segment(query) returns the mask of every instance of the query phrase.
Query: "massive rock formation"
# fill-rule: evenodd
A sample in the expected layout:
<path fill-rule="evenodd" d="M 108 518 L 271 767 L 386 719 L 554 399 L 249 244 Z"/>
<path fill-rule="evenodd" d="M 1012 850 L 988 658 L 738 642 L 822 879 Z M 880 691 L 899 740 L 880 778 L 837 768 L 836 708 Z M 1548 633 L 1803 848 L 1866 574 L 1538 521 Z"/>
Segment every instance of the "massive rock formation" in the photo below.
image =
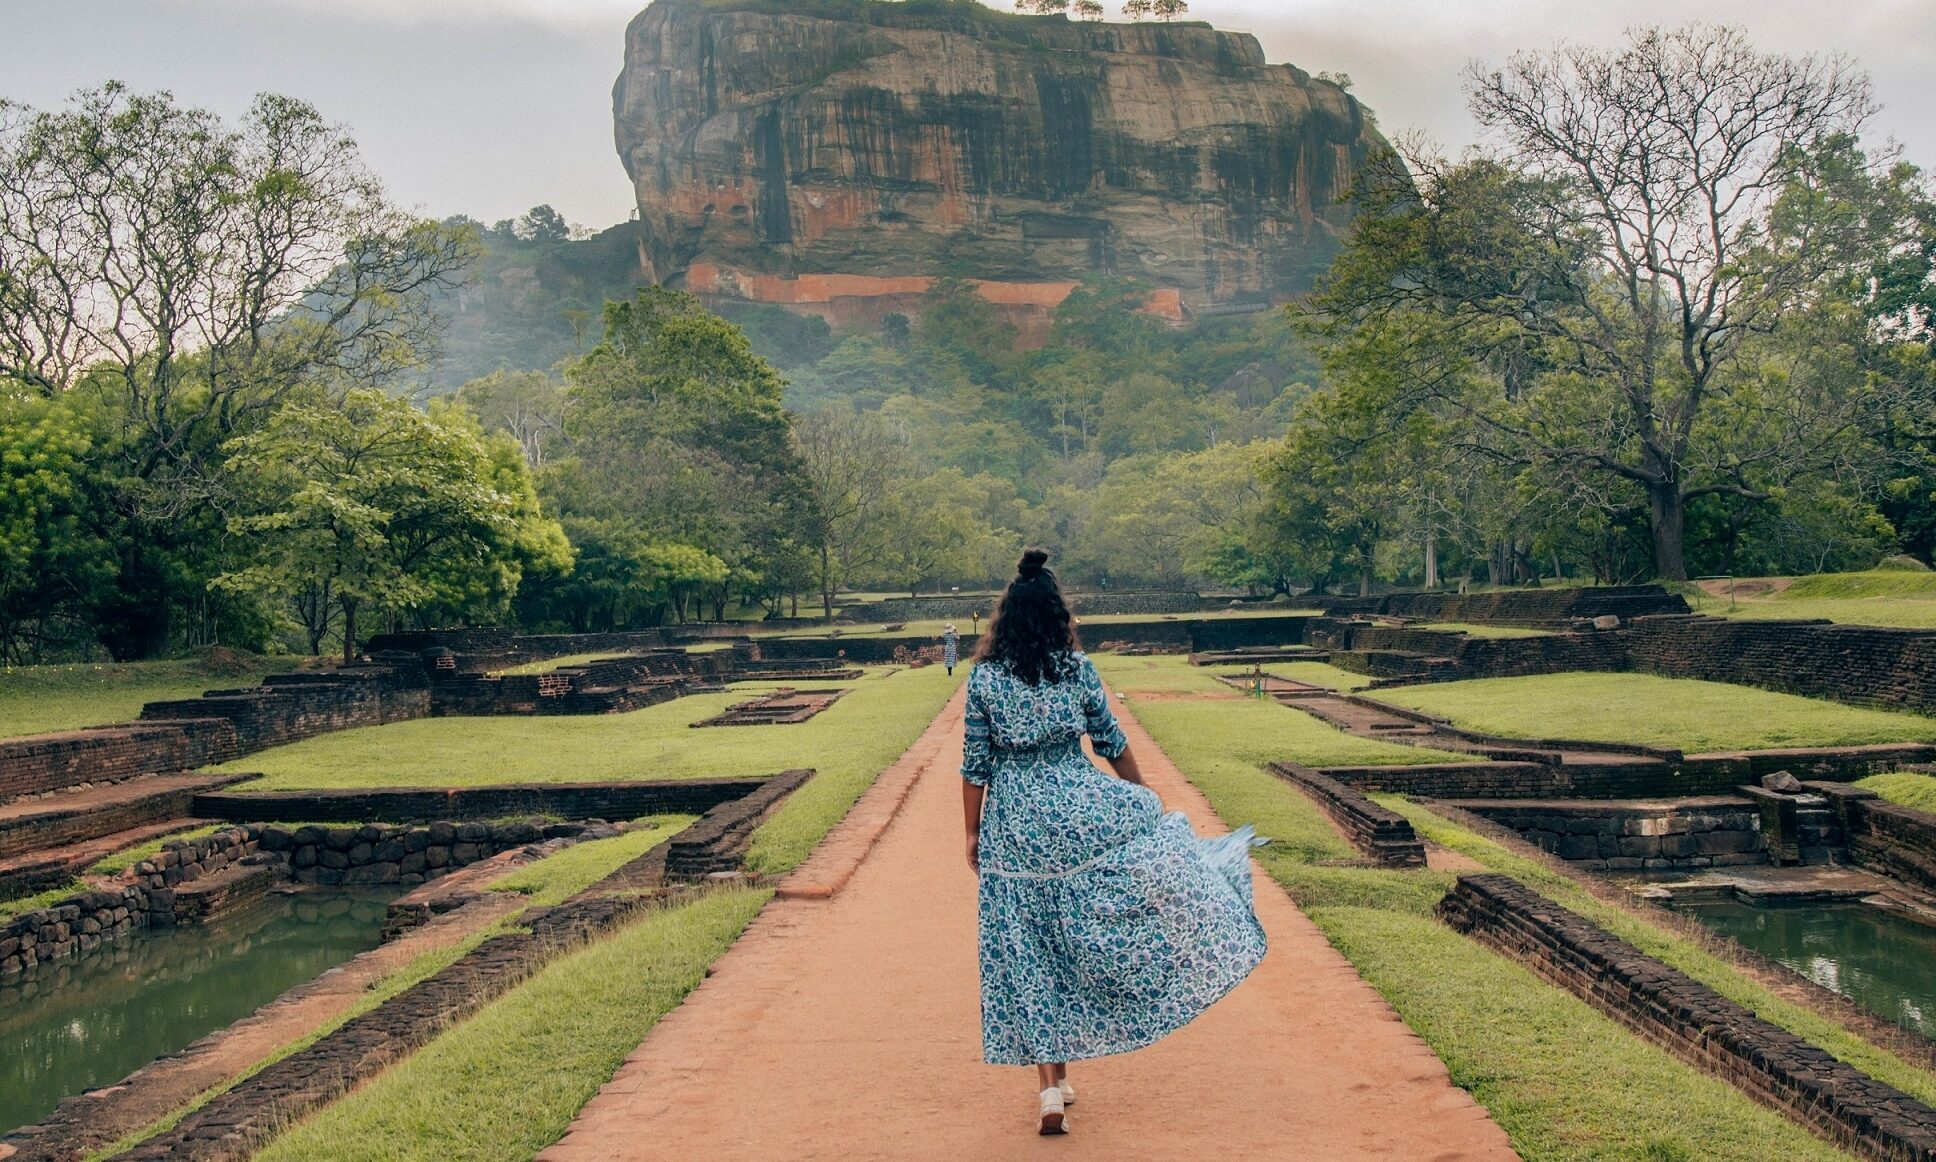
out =
<path fill-rule="evenodd" d="M 1169 312 L 1267 305 L 1306 289 L 1334 252 L 1349 211 L 1337 202 L 1367 154 L 1384 144 L 1359 103 L 1339 87 L 1288 65 L 1268 65 L 1255 38 L 1198 24 L 1106 24 L 1010 15 L 964 0 L 657 0 L 629 25 L 625 66 L 615 88 L 616 143 L 638 194 L 642 257 L 653 278 L 712 296 L 785 303 L 841 317 L 901 309 L 940 275 L 975 279 L 989 299 L 1021 308 L 1049 308 L 1094 271 L 1130 276 L 1162 289 L 1151 301 Z"/>

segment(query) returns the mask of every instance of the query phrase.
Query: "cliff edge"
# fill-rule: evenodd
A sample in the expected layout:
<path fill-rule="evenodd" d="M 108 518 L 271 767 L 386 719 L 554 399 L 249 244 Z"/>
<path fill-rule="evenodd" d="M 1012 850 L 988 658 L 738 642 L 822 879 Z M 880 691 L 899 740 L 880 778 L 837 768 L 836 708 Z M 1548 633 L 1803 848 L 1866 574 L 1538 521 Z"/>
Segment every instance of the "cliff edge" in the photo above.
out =
<path fill-rule="evenodd" d="M 1259 307 L 1304 291 L 1331 258 L 1350 211 L 1338 201 L 1367 155 L 1385 144 L 1356 100 L 1338 86 L 1289 65 L 1268 64 L 1255 37 L 1195 24 L 1110 24 L 1010 15 L 964 0 L 657 0 L 628 26 L 624 69 L 615 87 L 616 144 L 638 195 L 641 257 L 650 277 L 709 296 L 789 304 L 833 315 L 877 314 L 921 293 L 936 276 L 970 277 L 992 301 L 1048 308 L 1092 272 L 1133 277 L 1163 290 L 1151 302 L 1166 313 Z"/>

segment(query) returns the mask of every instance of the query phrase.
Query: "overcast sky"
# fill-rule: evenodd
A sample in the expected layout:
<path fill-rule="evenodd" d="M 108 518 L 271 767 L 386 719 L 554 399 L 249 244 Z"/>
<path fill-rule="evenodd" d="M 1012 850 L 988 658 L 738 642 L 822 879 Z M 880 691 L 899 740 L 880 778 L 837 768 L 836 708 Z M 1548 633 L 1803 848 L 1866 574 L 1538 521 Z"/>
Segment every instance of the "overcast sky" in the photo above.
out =
<path fill-rule="evenodd" d="M 643 0 L 0 0 L 0 96 L 40 106 L 57 104 L 74 90 L 117 78 L 139 89 L 170 88 L 180 99 L 234 115 L 264 89 L 299 96 L 350 128 L 399 201 L 433 215 L 465 213 L 490 222 L 548 201 L 574 222 L 601 228 L 627 216 L 632 197 L 612 144 L 610 90 L 621 63 L 624 25 Z M 1899 140 L 1910 159 L 1930 168 L 1936 158 L 1936 0 L 1411 0 L 1194 0 L 1192 16 L 1258 34 L 1271 61 L 1349 74 L 1389 136 L 1420 129 L 1453 148 L 1473 139 L 1458 76 L 1468 60 L 1499 61 L 1512 51 L 1568 40 L 1613 44 L 1628 25 L 1702 20 L 1742 25 L 1766 51 L 1845 51 L 1868 68 L 1883 108 L 1872 134 Z"/>

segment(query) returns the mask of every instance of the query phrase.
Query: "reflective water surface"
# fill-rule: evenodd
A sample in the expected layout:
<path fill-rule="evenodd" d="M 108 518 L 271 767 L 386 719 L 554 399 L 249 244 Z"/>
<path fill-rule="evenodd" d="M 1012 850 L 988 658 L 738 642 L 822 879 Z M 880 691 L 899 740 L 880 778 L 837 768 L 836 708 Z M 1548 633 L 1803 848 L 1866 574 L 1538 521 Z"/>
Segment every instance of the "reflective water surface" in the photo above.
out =
<path fill-rule="evenodd" d="M 0 988 L 0 1132 L 41 1120 L 65 1097 L 118 1080 L 158 1057 L 177 1052 L 201 1037 L 230 1024 L 290 988 L 378 944 L 389 893 L 276 894 L 207 925 L 139 934 L 77 961 L 41 966 L 36 976 Z"/>
<path fill-rule="evenodd" d="M 1927 1035 L 1936 1035 L 1936 929 L 1899 917 L 1883 909 L 1858 903 L 1811 906 L 1757 906 L 1735 900 L 1679 902 L 1674 907 L 1694 916 L 1713 929 L 1843 995 L 1887 1019 Z"/>

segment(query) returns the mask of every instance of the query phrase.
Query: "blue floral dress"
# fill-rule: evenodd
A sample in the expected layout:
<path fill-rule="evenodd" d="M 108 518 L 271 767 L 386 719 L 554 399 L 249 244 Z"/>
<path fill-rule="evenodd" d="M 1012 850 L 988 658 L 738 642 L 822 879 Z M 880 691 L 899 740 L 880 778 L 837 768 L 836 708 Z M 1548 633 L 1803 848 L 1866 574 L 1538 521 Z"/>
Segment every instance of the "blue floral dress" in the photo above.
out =
<path fill-rule="evenodd" d="M 999 663 L 978 663 L 968 680 L 963 777 L 988 788 L 979 831 L 979 953 L 985 1060 L 993 1065 L 1063 1062 L 1124 1052 L 1148 1045 L 1193 1019 L 1245 978 L 1265 954 L 1266 938 L 1251 909 L 1250 828 L 1212 839 L 1198 839 L 1182 813 L 1163 814 L 1155 793 L 1102 772 L 1082 753 L 1081 738 L 1087 732 L 1099 754 L 1114 758 L 1128 746 L 1089 659 L 1074 653 L 1063 681 L 1028 686 Z"/>

